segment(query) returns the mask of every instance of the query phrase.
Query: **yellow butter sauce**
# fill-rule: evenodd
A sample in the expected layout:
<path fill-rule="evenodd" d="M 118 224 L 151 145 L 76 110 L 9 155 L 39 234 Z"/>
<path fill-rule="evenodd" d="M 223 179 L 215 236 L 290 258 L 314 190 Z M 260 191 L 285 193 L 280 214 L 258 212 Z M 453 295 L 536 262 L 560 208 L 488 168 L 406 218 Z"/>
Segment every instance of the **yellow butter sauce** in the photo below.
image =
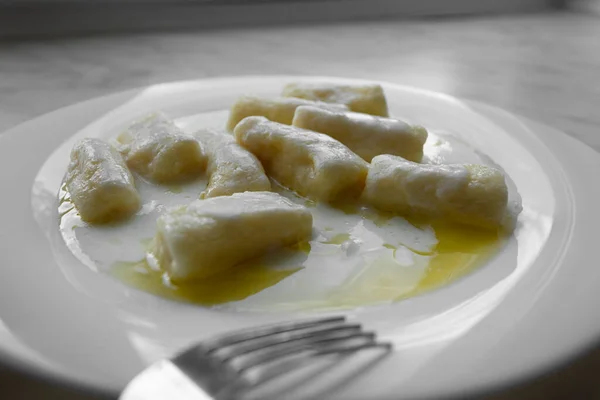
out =
<path fill-rule="evenodd" d="M 415 226 L 431 226 L 439 242 L 430 252 L 420 252 L 396 243 L 385 243 L 381 245 L 383 251 L 380 256 L 356 269 L 339 285 L 333 288 L 323 297 L 292 301 L 276 298 L 269 305 L 269 309 L 341 309 L 397 301 L 433 290 L 450 283 L 488 262 L 506 242 L 499 232 L 440 222 L 409 221 Z M 152 268 L 144 261 L 115 263 L 112 272 L 116 277 L 131 286 L 166 298 L 208 306 L 240 301 L 277 284 L 303 269 L 302 260 L 298 261 L 297 265 L 281 267 L 272 259 L 268 261 L 258 259 L 204 280 L 176 285 L 170 282 L 163 273 Z M 366 209 L 357 212 L 365 219 L 373 221 L 376 225 L 383 226 L 394 216 Z M 352 237 L 348 232 L 332 232 L 333 236 L 319 242 L 324 245 L 339 247 Z M 312 244 L 305 242 L 283 252 L 280 257 L 290 257 L 300 254 L 309 255 Z M 403 265 L 398 261 L 397 252 L 413 258 L 415 265 Z M 417 275 L 411 275 L 417 279 L 407 279 L 407 271 L 414 271 Z M 316 278 L 320 271 L 315 269 Z M 351 209 L 344 209 L 345 214 Z"/>
<path fill-rule="evenodd" d="M 496 254 L 506 241 L 499 233 L 455 224 L 433 223 L 432 226 L 439 242 L 430 254 L 424 254 L 404 248 L 426 263 L 423 273 L 417 283 L 407 282 L 406 275 L 393 256 L 399 248 L 386 242 L 383 246 L 394 251 L 392 256 L 381 256 L 363 268 L 330 293 L 325 300 L 311 303 L 311 308 L 342 309 L 346 308 L 397 301 L 425 293 L 450 283 L 466 275 L 487 262 Z"/>
<path fill-rule="evenodd" d="M 419 294 L 437 288 L 469 273 L 487 262 L 502 248 L 506 241 L 505 235 L 497 231 L 490 231 L 456 224 L 434 223 L 432 226 L 439 241 L 435 250 L 435 254 L 430 260 L 426 273 L 414 290 L 405 297 Z"/>
<path fill-rule="evenodd" d="M 210 306 L 244 299 L 265 289 L 276 284 L 301 268 L 279 270 L 265 266 L 259 263 L 243 266 L 203 280 L 191 283 L 177 285 L 169 281 L 163 272 L 150 267 L 146 260 L 135 262 L 118 262 L 113 265 L 112 272 L 114 276 L 133 287 L 165 298 L 189 302 L 205 306 Z"/>

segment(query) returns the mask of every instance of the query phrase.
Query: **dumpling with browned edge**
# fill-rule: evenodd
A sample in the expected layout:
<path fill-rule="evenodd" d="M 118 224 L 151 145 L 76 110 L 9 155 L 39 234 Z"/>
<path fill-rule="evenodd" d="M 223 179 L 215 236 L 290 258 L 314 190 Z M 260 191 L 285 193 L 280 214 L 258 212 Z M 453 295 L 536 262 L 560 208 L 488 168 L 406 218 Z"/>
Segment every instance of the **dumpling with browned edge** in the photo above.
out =
<path fill-rule="evenodd" d="M 313 107 L 303 106 L 297 109 L 292 124 L 298 127 L 326 134 L 341 142 L 368 162 L 377 155 L 388 154 L 400 156 L 411 161 L 420 162 L 423 156 L 423 147 L 427 139 L 428 134 L 424 127 L 412 126 L 400 120 L 369 115 L 362 113 L 327 110 Z"/>
<path fill-rule="evenodd" d="M 205 151 L 208 160 L 207 167 L 208 183 L 206 189 L 201 193 L 200 198 L 206 198 L 231 195 L 235 193 L 250 191 L 271 191 L 271 184 L 259 160 L 251 153 L 239 145 L 231 134 L 207 130 L 201 130 L 195 134 Z"/>
<path fill-rule="evenodd" d="M 358 197 L 363 190 L 368 168 L 368 164 L 343 144 L 327 135 L 270 121 L 263 117 L 247 117 L 235 127 L 235 137 L 239 144 L 257 156 L 268 174 L 280 183 L 301 195 L 316 200 L 329 202 Z"/>
<path fill-rule="evenodd" d="M 153 252 L 160 266 L 169 276 L 172 281 L 179 282 L 205 278 L 233 267 L 243 262 L 260 256 L 266 253 L 310 239 L 312 232 L 312 214 L 304 207 L 296 204 L 278 194 L 270 192 L 244 192 L 227 196 L 194 201 L 188 205 L 170 210 L 158 218 Z"/>
<path fill-rule="evenodd" d="M 347 105 L 351 111 L 386 117 L 389 116 L 387 102 L 382 86 L 378 84 L 342 84 L 307 82 L 295 82 L 285 86 L 282 93 L 283 96 L 301 98 L 309 100 L 343 104 Z"/>
<path fill-rule="evenodd" d="M 485 228 L 501 228 L 507 212 L 508 190 L 504 175 L 501 171 L 487 166 L 471 164 L 437 165 L 419 164 L 392 155 L 381 155 L 372 159 L 363 196 L 367 202 L 377 208 L 407 216 L 438 218 Z"/>
<path fill-rule="evenodd" d="M 243 96 L 238 99 L 231 108 L 230 114 L 227 124 L 227 130 L 232 131 L 239 122 L 243 119 L 250 116 L 263 116 L 272 121 L 290 125 L 292 122 L 296 108 L 300 106 L 306 106 L 308 105 L 320 108 L 339 111 L 348 110 L 347 106 L 340 104 L 333 104 L 322 102 L 290 97 L 275 97 L 271 98 L 254 96 Z"/>

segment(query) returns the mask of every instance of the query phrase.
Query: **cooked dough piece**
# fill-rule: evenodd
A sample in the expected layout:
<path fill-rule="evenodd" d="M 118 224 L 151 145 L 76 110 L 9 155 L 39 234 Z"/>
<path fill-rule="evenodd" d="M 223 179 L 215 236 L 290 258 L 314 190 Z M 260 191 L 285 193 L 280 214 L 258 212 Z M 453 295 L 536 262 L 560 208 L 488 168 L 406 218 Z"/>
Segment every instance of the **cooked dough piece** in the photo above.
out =
<path fill-rule="evenodd" d="M 279 194 L 268 192 L 244 192 L 225 197 L 197 200 L 188 205 L 168 211 L 158 219 L 154 253 L 162 269 L 166 271 L 172 280 L 178 282 L 204 278 L 222 271 L 242 262 L 262 255 L 271 250 L 292 245 L 310 238 L 312 233 L 312 215 L 307 209 L 290 201 Z"/>
<path fill-rule="evenodd" d="M 305 82 L 297 82 L 286 85 L 283 91 L 283 96 L 288 97 L 293 97 L 316 101 L 321 101 L 329 103 L 338 103 L 347 105 L 351 111 L 386 117 L 388 116 L 388 111 L 387 102 L 382 87 L 377 84 L 345 85 Z"/>
<path fill-rule="evenodd" d="M 238 99 L 231 109 L 229 119 L 227 123 L 227 130 L 232 131 L 241 120 L 249 116 L 263 116 L 272 121 L 290 125 L 292 122 L 296 108 L 300 106 L 308 105 L 333 110 L 348 110 L 347 106 L 340 104 L 333 104 L 290 97 L 283 97 L 267 98 L 251 96 L 243 96 Z"/>
<path fill-rule="evenodd" d="M 251 153 L 239 145 L 232 135 L 208 130 L 204 130 L 195 134 L 201 143 L 207 157 L 208 162 L 207 166 L 208 184 L 206 189 L 199 198 L 207 198 L 219 196 L 227 196 L 235 193 L 249 191 L 271 191 L 271 184 L 259 160 Z"/>
<path fill-rule="evenodd" d="M 124 156 L 128 166 L 141 175 L 159 183 L 171 183 L 193 178 L 199 175 L 205 168 L 206 160 L 198 141 L 191 135 L 184 132 L 170 119 L 164 113 L 153 113 L 132 124 L 127 131 L 120 135 L 116 140 L 121 143 L 120 149 Z"/>
<path fill-rule="evenodd" d="M 313 107 L 301 106 L 296 111 L 292 125 L 302 128 L 326 134 L 341 142 L 368 162 L 377 155 L 386 154 L 396 155 L 412 161 L 419 162 L 423 155 L 423 146 L 427 138 L 427 131 L 419 126 L 412 126 L 400 120 L 382 117 L 373 116 L 362 113 L 350 112 L 337 112 Z"/>
<path fill-rule="evenodd" d="M 507 207 L 508 193 L 504 175 L 499 171 L 488 166 L 470 164 L 460 165 L 435 165 L 417 164 L 396 156 L 382 155 L 373 158 L 363 195 L 366 201 L 380 209 L 401 214 L 439 218 L 446 218 L 452 221 L 488 228 L 498 228 L 502 224 Z"/>
<path fill-rule="evenodd" d="M 325 201 L 335 201 L 343 198 L 359 196 L 363 188 L 369 165 L 340 142 L 326 135 L 270 121 L 263 117 L 248 117 L 240 122 L 235 129 L 235 135 L 238 143 L 256 155 L 269 175 L 285 186 L 308 198 Z"/>
<path fill-rule="evenodd" d="M 65 179 L 72 200 L 82 219 L 90 223 L 106 223 L 123 219 L 129 217 L 137 211 L 140 205 L 140 199 L 134 184 L 133 178 L 122 157 L 112 146 L 98 139 L 83 139 L 75 145 L 71 152 L 70 161 Z"/>

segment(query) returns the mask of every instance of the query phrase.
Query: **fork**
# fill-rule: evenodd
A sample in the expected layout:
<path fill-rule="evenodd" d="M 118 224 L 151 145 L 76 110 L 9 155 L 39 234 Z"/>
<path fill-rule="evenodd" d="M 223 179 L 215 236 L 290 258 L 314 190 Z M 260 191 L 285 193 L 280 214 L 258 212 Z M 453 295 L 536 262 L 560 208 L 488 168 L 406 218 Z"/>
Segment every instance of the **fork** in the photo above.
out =
<path fill-rule="evenodd" d="M 151 400 L 155 399 L 208 400 L 235 399 L 241 394 L 291 370 L 283 367 L 291 362 L 298 366 L 312 357 L 330 354 L 352 353 L 369 348 L 391 349 L 391 344 L 377 341 L 375 332 L 363 332 L 360 324 L 347 322 L 344 316 L 328 317 L 286 322 L 254 328 L 222 335 L 198 343 L 171 359 L 158 361 L 143 371 L 131 381 L 120 396 L 120 400 Z"/>

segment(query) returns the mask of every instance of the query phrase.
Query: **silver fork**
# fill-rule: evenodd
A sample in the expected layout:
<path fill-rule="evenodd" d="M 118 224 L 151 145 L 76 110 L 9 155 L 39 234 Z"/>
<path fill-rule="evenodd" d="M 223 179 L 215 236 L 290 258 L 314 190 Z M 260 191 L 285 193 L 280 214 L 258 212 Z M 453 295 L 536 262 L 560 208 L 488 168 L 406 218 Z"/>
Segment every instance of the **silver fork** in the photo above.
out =
<path fill-rule="evenodd" d="M 391 344 L 377 341 L 375 332 L 363 332 L 360 324 L 348 323 L 344 316 L 322 318 L 287 322 L 234 332 L 203 341 L 169 360 L 162 360 L 150 366 L 131 381 L 120 396 L 120 400 L 151 400 L 156 399 L 201 400 L 234 399 L 245 392 L 289 371 L 284 365 L 300 365 L 309 358 L 322 355 L 350 353 L 369 348 L 391 349 Z"/>

